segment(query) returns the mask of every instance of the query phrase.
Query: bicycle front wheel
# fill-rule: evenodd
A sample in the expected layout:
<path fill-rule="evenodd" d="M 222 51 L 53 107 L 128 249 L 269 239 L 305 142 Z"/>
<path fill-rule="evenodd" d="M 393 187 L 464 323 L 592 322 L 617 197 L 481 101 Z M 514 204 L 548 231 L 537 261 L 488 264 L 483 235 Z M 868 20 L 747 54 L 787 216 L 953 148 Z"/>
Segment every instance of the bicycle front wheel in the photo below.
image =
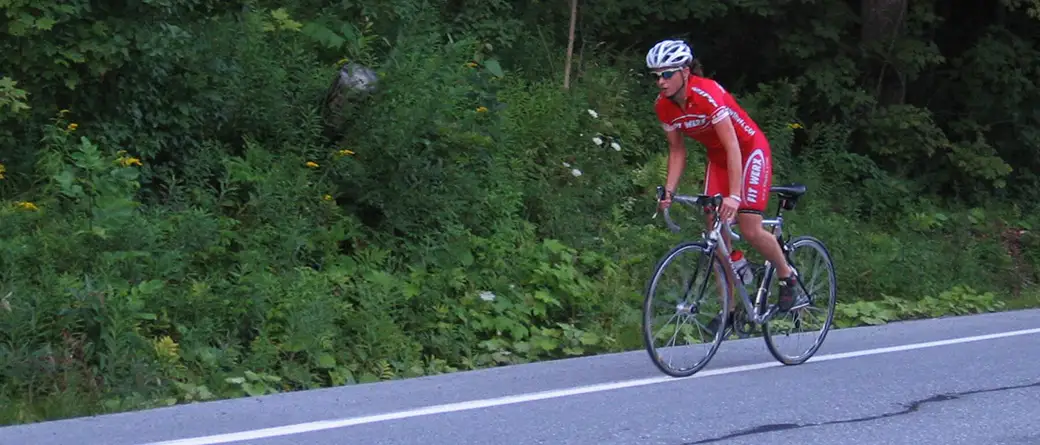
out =
<path fill-rule="evenodd" d="M 819 240 L 810 236 L 797 236 L 788 243 L 791 249 L 788 260 L 799 274 L 800 282 L 795 290 L 796 302 L 790 311 L 778 314 L 771 320 L 762 325 L 763 335 L 768 349 L 775 359 L 786 365 L 795 365 L 803 363 L 815 354 L 822 345 L 832 324 L 835 311 L 837 287 L 835 269 L 831 255 L 825 245 Z M 807 347 L 798 347 L 790 354 L 781 352 L 780 340 L 810 341 Z M 801 335 L 792 332 L 806 327 L 810 332 Z"/>
<path fill-rule="evenodd" d="M 717 351 L 730 327 L 725 324 L 726 318 L 717 316 L 729 312 L 730 288 L 728 277 L 723 271 L 723 265 L 716 255 L 710 254 L 705 242 L 687 242 L 674 247 L 660 260 L 645 292 L 643 329 L 644 343 L 651 360 L 662 372 L 673 377 L 687 377 L 697 372 L 706 365 Z M 693 362 L 682 366 L 673 358 L 665 357 L 673 355 L 689 355 Z M 687 342 L 691 345 L 684 347 L 675 346 L 678 341 Z M 663 346 L 657 346 L 659 341 L 664 342 Z"/>

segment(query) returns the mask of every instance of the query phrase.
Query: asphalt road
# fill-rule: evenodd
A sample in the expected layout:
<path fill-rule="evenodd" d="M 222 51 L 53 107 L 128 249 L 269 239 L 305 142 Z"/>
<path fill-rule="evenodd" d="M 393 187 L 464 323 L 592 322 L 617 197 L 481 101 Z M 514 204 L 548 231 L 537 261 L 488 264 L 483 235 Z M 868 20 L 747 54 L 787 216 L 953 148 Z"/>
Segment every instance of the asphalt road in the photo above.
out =
<path fill-rule="evenodd" d="M 666 445 L 721 444 L 944 444 L 1026 445 L 1040 443 L 1040 310 L 919 321 L 833 331 L 813 361 L 787 368 L 773 361 L 760 338 L 726 342 L 706 369 L 689 379 L 674 379 L 660 374 L 642 351 L 371 384 L 253 398 L 203 403 L 112 415 L 0 428 L 1 445 L 71 444 L 76 445 L 205 445 L 226 443 L 268 445 L 429 444 L 659 444 Z"/>

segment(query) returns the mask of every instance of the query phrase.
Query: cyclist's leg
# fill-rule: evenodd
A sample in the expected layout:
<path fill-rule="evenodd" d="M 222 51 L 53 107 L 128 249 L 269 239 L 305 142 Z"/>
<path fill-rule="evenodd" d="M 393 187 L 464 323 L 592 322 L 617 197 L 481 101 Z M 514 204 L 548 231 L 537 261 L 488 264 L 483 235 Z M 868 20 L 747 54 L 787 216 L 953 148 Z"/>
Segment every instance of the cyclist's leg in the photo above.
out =
<path fill-rule="evenodd" d="M 769 191 L 772 181 L 772 168 L 770 147 L 764 137 L 759 137 L 754 148 L 744 155 L 744 165 L 741 196 L 742 201 L 738 209 L 737 221 L 744 239 L 775 266 L 781 283 L 780 310 L 788 310 L 793 303 L 792 283 L 790 279 L 792 272 L 775 237 L 761 226 L 769 199 Z"/>
<path fill-rule="evenodd" d="M 703 193 L 707 195 L 722 194 L 724 197 L 729 195 L 728 171 L 725 164 L 721 162 L 713 162 L 709 159 L 706 166 L 705 181 Z M 713 215 L 705 211 L 705 230 L 711 230 L 713 222 Z M 732 251 L 732 243 L 728 233 L 724 231 L 722 234 L 725 245 L 728 251 Z M 715 251 L 720 255 L 721 251 Z"/>
<path fill-rule="evenodd" d="M 709 195 L 720 193 L 724 196 L 728 196 L 728 176 L 725 163 L 719 162 L 713 162 L 709 159 L 706 165 L 704 194 Z M 723 269 L 730 281 L 729 292 L 730 296 L 727 325 L 731 330 L 733 323 L 733 314 L 736 304 L 734 285 L 737 279 L 731 268 L 723 266 Z M 705 211 L 705 230 L 711 230 L 713 222 L 713 215 Z M 715 332 L 721 319 L 721 314 L 709 323 L 708 328 Z M 732 250 L 732 244 L 727 232 L 723 231 L 723 240 L 728 250 Z M 721 276 L 716 275 L 717 285 L 721 292 L 724 288 L 726 283 Z M 725 266 L 725 258 L 721 250 L 716 250 L 716 255 Z M 724 297 L 720 295 L 720 300 Z"/>

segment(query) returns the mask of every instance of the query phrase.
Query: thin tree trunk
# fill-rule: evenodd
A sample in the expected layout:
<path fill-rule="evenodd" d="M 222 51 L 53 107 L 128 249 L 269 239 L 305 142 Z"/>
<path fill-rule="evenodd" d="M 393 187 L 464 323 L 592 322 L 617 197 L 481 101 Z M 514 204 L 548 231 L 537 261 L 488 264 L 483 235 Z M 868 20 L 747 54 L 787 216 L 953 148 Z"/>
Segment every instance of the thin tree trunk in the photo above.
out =
<path fill-rule="evenodd" d="M 573 52 L 573 48 L 575 39 L 575 30 L 577 11 L 577 0 L 571 0 L 571 10 L 570 21 L 569 38 L 567 50 L 564 81 L 563 89 L 569 89 L 571 68 Z"/>
<path fill-rule="evenodd" d="M 871 44 L 880 44 L 882 57 L 890 57 L 893 46 L 902 33 L 906 25 L 906 17 L 908 10 L 908 0 L 863 0 L 861 14 L 863 18 L 861 38 L 864 43 Z M 875 94 L 881 105 L 899 104 L 904 102 L 906 91 L 906 80 L 905 75 L 901 73 L 893 66 L 885 60 L 876 60 L 870 70 L 876 82 Z"/>

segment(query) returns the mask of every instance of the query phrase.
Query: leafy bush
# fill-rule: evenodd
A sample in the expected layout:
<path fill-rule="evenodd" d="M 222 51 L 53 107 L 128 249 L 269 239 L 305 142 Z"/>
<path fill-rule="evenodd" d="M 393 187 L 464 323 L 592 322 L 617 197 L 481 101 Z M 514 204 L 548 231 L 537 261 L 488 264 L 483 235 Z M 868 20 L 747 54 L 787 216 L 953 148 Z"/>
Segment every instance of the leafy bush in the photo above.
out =
<path fill-rule="evenodd" d="M 112 18 L 144 13 L 148 21 L 108 18 L 78 6 L 51 6 L 7 29 L 1 48 L 24 59 L 12 76 L 0 76 L 0 230 L 0 419 L 18 422 L 382 380 L 640 348 L 641 292 L 657 258 L 678 239 L 654 220 L 653 188 L 665 180 L 666 144 L 652 114 L 653 86 L 639 73 L 640 57 L 599 47 L 579 47 L 572 88 L 561 92 L 559 35 L 529 22 L 566 18 L 554 9 L 541 15 L 519 3 L 497 2 L 436 7 L 405 1 L 359 2 L 341 10 L 303 2 L 292 10 L 256 1 L 240 12 L 212 2 L 147 5 L 113 12 Z M 890 106 L 861 120 L 862 109 L 874 101 L 855 81 L 854 60 L 834 46 L 797 52 L 784 46 L 785 64 L 814 67 L 793 79 L 782 64 L 768 81 L 723 79 L 769 135 L 776 158 L 776 183 L 796 181 L 809 185 L 809 195 L 787 220 L 790 233 L 810 233 L 826 241 L 835 257 L 841 290 L 839 326 L 882 323 L 898 319 L 1000 310 L 1029 300 L 1040 266 L 1031 208 L 999 202 L 981 203 L 940 192 L 973 184 L 1000 184 L 1006 174 L 1000 155 L 962 135 L 982 130 L 965 121 L 952 132 L 922 106 Z M 329 78 L 344 61 L 360 63 L 379 72 L 377 91 L 328 102 Z M 981 60 L 987 48 L 1022 47 L 1025 40 L 992 32 L 961 57 Z M 692 142 L 682 191 L 695 194 L 703 177 L 704 153 Z M 1003 108 L 1030 102 L 1025 76 L 1004 85 L 1020 93 Z M 627 16 L 633 5 L 597 4 L 606 17 Z M 709 13 L 730 19 L 742 9 L 720 4 Z M 1029 135 L 1023 131 L 986 133 L 1001 142 Z M 644 20 L 634 15 L 626 20 L 636 41 Z M 763 6 L 762 20 L 783 21 L 781 11 Z M 965 159 L 983 159 L 988 167 L 974 176 Z M 62 59 L 57 63 L 29 43 L 56 50 Z M 922 67 L 938 63 L 927 49 L 920 52 Z M 5 6 L 9 16 L 30 6 Z M 821 25 L 817 32 L 844 35 Z M 940 152 L 945 163 L 928 164 Z"/>

